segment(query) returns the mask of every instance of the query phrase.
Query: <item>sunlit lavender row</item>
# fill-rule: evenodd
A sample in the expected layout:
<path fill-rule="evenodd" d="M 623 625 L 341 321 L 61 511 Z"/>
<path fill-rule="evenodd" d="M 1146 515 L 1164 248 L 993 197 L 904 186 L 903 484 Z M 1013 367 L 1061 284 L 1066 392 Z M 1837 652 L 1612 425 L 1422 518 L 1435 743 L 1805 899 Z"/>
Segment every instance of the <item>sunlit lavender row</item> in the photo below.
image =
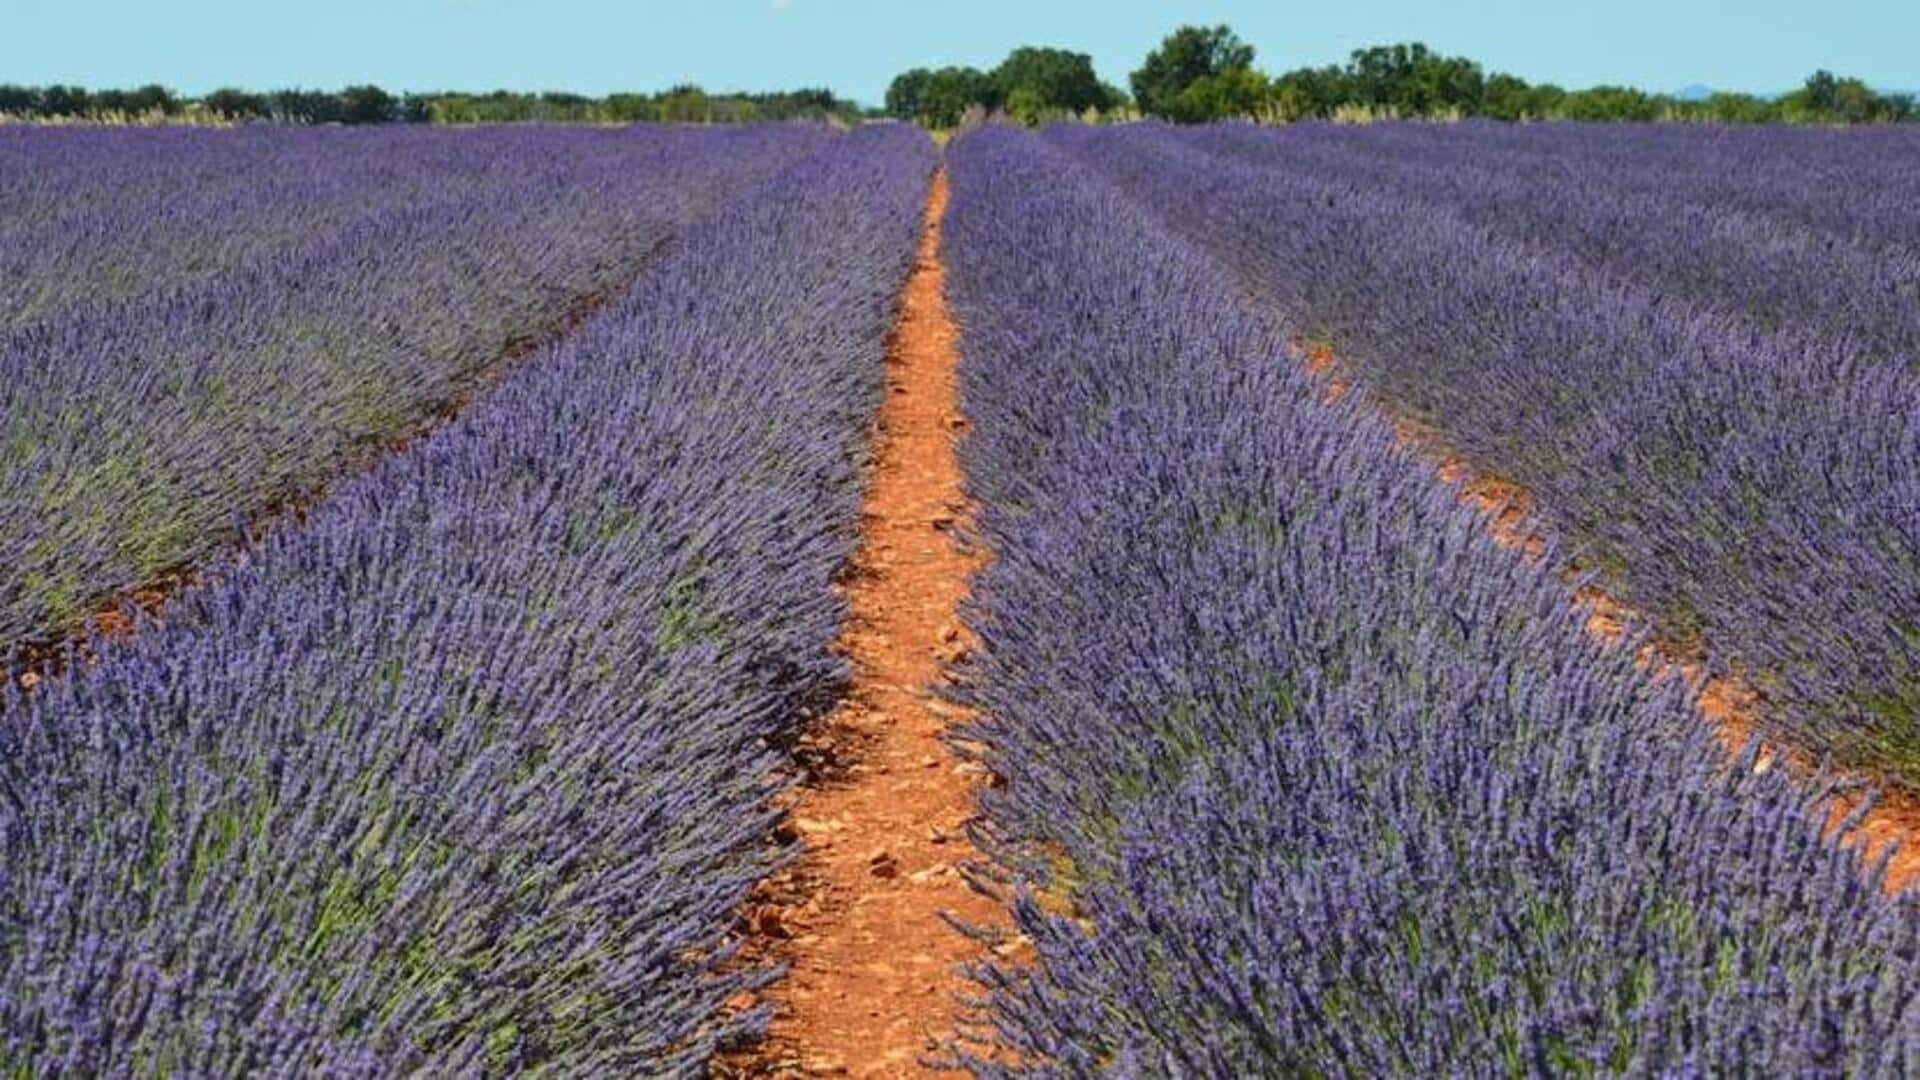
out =
<path fill-rule="evenodd" d="M 1674 302 L 1732 317 L 1759 329 L 1803 330 L 1846 340 L 1871 356 L 1913 371 L 1920 368 L 1920 220 L 1913 208 L 1920 185 L 1911 175 L 1920 156 L 1920 132 L 1898 130 L 1834 139 L 1827 148 L 1850 175 L 1797 169 L 1791 155 L 1768 153 L 1800 132 L 1769 130 L 1771 141 L 1713 131 L 1649 146 L 1578 126 L 1550 126 L 1518 138 L 1500 126 L 1475 124 L 1439 134 L 1415 125 L 1311 127 L 1274 134 L 1228 125 L 1194 132 L 1188 141 L 1227 158 L 1300 171 L 1340 185 L 1389 191 L 1416 207 L 1429 207 L 1521 245 L 1572 255 L 1612 280 L 1630 282 Z"/>
<path fill-rule="evenodd" d="M 1289 160 L 1284 137 L 1215 131 L 1196 137 L 1145 126 L 1108 133 L 1059 132 L 1056 137 L 1231 271 L 1233 289 L 1303 335 L 1327 341 L 1363 386 L 1487 474 L 1515 481 L 1532 493 L 1552 532 L 1579 546 L 1581 562 L 1680 640 L 1704 641 L 1717 668 L 1736 667 L 1768 696 L 1764 719 L 1798 745 L 1913 784 L 1920 775 L 1920 379 L 1843 334 L 1799 326 L 1764 333 L 1742 318 L 1618 279 L 1568 254 L 1521 245 L 1390 183 L 1360 183 L 1302 150 L 1302 163 Z M 1200 148 L 1240 138 L 1254 149 L 1218 155 Z"/>
<path fill-rule="evenodd" d="M 1240 302 L 1240 285 L 1110 182 L 1034 136 L 993 128 L 955 142 L 949 252 L 971 435 L 962 450 L 994 561 L 977 581 L 971 619 L 984 643 L 963 695 L 982 712 L 967 736 L 1003 783 L 984 795 L 985 840 L 1020 891 L 1019 922 L 1038 955 L 981 972 L 991 999 L 963 1053 L 979 1075 L 1902 1075 L 1920 1067 L 1920 922 L 1850 853 L 1823 836 L 1819 792 L 1726 758 L 1674 682 L 1650 683 L 1626 647 L 1605 649 L 1585 632 L 1556 569 L 1502 548 L 1357 394 L 1336 401 L 1287 360 L 1284 328 Z M 1193 216 L 1238 193 L 1207 180 L 1188 157 L 1150 157 L 1158 132 L 1110 135 L 1152 172 L 1178 159 Z"/>
<path fill-rule="evenodd" d="M 250 132 L 39 131 L 0 133 L 0 537 L 0 647 L 70 627 L 103 599 L 216 550 L 267 506 L 323 483 L 366 446 L 405 430 L 470 387 L 474 376 L 509 350 L 558 328 L 588 300 L 624 285 L 678 230 L 829 138 L 824 129 L 791 127 L 736 130 L 397 132 L 294 131 Z"/>
<path fill-rule="evenodd" d="M 729 955 L 733 909 L 774 860 L 769 778 L 793 724 L 835 690 L 844 663 L 827 652 L 842 612 L 830 582 L 851 549 L 863 459 L 895 297 L 911 261 L 932 150 L 923 135 L 895 129 L 814 140 L 819 148 L 694 226 L 629 292 L 564 345 L 531 357 L 461 419 L 334 492 L 301 529 L 280 534 L 77 673 L 5 702 L 0 735 L 0 1071 L 25 1075 L 481 1075 L 548 1069 L 568 1074 L 697 1074 L 717 1045 L 765 1021 L 725 1011 L 730 995 L 767 977 Z M 732 149 L 762 164 L 795 141 L 747 138 Z"/>

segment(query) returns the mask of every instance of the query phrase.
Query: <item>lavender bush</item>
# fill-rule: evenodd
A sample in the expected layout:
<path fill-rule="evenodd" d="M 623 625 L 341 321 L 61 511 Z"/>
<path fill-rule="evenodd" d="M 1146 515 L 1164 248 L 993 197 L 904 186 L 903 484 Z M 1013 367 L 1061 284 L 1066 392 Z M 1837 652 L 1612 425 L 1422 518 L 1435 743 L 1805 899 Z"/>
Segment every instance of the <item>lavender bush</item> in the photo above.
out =
<path fill-rule="evenodd" d="M 734 908 L 772 861 L 769 769 L 802 709 L 832 691 L 844 671 L 827 650 L 842 611 L 830 580 L 851 549 L 867 429 L 880 392 L 883 342 L 914 245 L 932 150 L 923 136 L 900 128 L 836 137 L 689 231 L 626 295 L 563 345 L 532 358 L 458 421 L 336 491 L 301 530 L 281 534 L 78 672 L 3 705 L 0 772 L 0 1072 L 19 1074 L 353 1075 L 510 1073 L 696 1074 L 715 1046 L 765 1019 L 723 1015 L 728 995 L 765 977 L 731 963 L 725 941 Z"/>
<path fill-rule="evenodd" d="M 949 255 L 972 434 L 962 451 L 995 559 L 976 582 L 971 618 L 984 644 L 963 696 L 982 711 L 968 737 L 1005 784 L 984 794 L 984 841 L 1019 887 L 1018 920 L 1039 956 L 981 972 L 991 997 L 979 1033 L 999 1051 L 967 1061 L 978 1075 L 1901 1075 L 1920 1067 L 1920 927 L 1910 899 L 1885 898 L 1874 872 L 1821 836 L 1820 792 L 1725 761 L 1675 683 L 1649 684 L 1626 648 L 1602 649 L 1584 631 L 1556 571 L 1493 544 L 1480 521 L 1354 395 L 1337 402 L 1283 359 L 1283 329 L 1235 301 L 1235 282 L 1113 186 L 1033 136 L 991 128 L 955 142 Z M 1208 214 L 1215 192 L 1203 188 L 1186 212 Z"/>
<path fill-rule="evenodd" d="M 0 573 L 0 647 L 72 626 L 96 604 L 170 566 L 216 552 L 239 526 L 279 499 L 312 489 L 368 444 L 408 428 L 470 386 L 473 375 L 511 349 L 556 328 L 587 299 L 622 285 L 682 227 L 830 137 L 822 129 L 770 128 L 745 130 L 401 132 L 46 132 L 4 135 L 19 153 L 0 174 L 0 215 L 16 239 L 0 249 Z"/>
<path fill-rule="evenodd" d="M 1235 288 L 1303 335 L 1327 339 L 1368 389 L 1429 428 L 1482 472 L 1514 480 L 1533 493 L 1550 529 L 1581 544 L 1581 562 L 1676 636 L 1705 640 L 1716 669 L 1739 668 L 1770 697 L 1764 720 L 1793 742 L 1907 784 L 1920 781 L 1920 382 L 1848 340 L 1818 331 L 1762 333 L 1746 322 L 1615 280 L 1573 257 L 1521 246 L 1390 187 L 1359 188 L 1313 171 L 1250 166 L 1199 151 L 1171 130 L 1144 126 L 1112 133 L 1057 131 L 1052 138 L 1099 169 L 1232 271 Z"/>
<path fill-rule="evenodd" d="M 1803 227 L 1838 240 L 1892 253 L 1920 254 L 1920 224 L 1911 209 L 1920 198 L 1920 180 L 1912 166 L 1920 147 L 1920 133 L 1898 126 L 1835 128 L 1773 125 L 1705 127 L 1658 124 L 1632 125 L 1547 124 L 1518 127 L 1474 122 L 1453 129 L 1418 125 L 1376 125 L 1355 135 L 1381 148 L 1410 153 L 1455 155 L 1471 147 L 1473 161 L 1521 168 L 1561 184 L 1586 184 L 1647 199 L 1649 208 L 1663 213 L 1679 207 L 1710 208 Z"/>
<path fill-rule="evenodd" d="M 1875 356 L 1910 370 L 1920 363 L 1920 246 L 1903 252 L 1864 238 L 1893 230 L 1893 222 L 1920 229 L 1920 214 L 1875 203 L 1878 212 L 1846 229 L 1847 241 L 1804 223 L 1798 205 L 1845 204 L 1846 190 L 1864 185 L 1861 177 L 1778 204 L 1720 196 L 1731 171 L 1748 190 L 1765 191 L 1775 174 L 1739 158 L 1724 162 L 1713 152 L 1721 143 L 1703 135 L 1695 139 L 1694 173 L 1666 167 L 1678 154 L 1648 153 L 1649 162 L 1634 163 L 1638 146 L 1617 147 L 1604 132 L 1588 134 L 1584 125 L 1553 126 L 1514 146 L 1512 136 L 1495 125 L 1471 124 L 1437 134 L 1398 124 L 1355 128 L 1302 128 L 1276 133 L 1233 126 L 1197 130 L 1190 141 L 1228 157 L 1310 172 L 1325 181 L 1391 191 L 1399 198 L 1430 205 L 1520 244 L 1567 251 L 1608 275 L 1700 308 L 1734 314 L 1763 329 L 1803 329 L 1850 341 Z M 1920 158 L 1920 138 L 1904 132 L 1908 166 Z M 1877 189 L 1866 179 L 1868 191 L 1913 189 L 1914 181 L 1888 182 Z M 1691 190 L 1696 176 L 1711 195 L 1705 199 Z M 1850 162 L 1856 153 L 1836 146 Z"/>

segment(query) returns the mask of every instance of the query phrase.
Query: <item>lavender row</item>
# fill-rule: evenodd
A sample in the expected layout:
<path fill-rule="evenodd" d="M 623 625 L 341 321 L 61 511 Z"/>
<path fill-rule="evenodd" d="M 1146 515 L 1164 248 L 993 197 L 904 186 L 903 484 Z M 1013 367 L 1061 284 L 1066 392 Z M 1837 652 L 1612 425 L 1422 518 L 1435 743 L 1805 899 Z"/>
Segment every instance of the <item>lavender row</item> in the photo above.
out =
<path fill-rule="evenodd" d="M 1911 372 L 1920 362 L 1920 246 L 1903 252 L 1848 242 L 1796 222 L 1743 209 L 1732 200 L 1691 196 L 1686 175 L 1629 166 L 1631 151 L 1614 151 L 1605 133 L 1542 131 L 1532 151 L 1503 149 L 1510 135 L 1468 124 L 1443 136 L 1384 126 L 1355 135 L 1329 128 L 1269 132 L 1227 128 L 1204 129 L 1192 136 L 1196 144 L 1234 158 L 1310 174 L 1326 182 L 1384 190 L 1522 245 L 1570 254 L 1615 280 L 1634 284 L 1671 302 L 1737 316 L 1761 330 L 1808 331 L 1846 343 Z M 1912 203 L 1901 198 L 1881 216 L 1920 229 Z M 1710 162 L 1719 143 L 1703 133 L 1695 141 L 1695 156 Z M 1751 169 L 1742 178 L 1752 189 L 1765 187 L 1766 170 Z M 1909 139 L 1908 159 L 1920 153 L 1920 139 Z M 1810 201 L 1833 196 L 1822 191 L 1804 196 Z"/>
<path fill-rule="evenodd" d="M 1235 163 L 1197 151 L 1168 130 L 1142 127 L 1119 134 L 1056 134 L 1233 272 L 1235 287 L 1306 336 L 1327 339 L 1371 391 L 1431 430 L 1478 469 L 1528 488 L 1551 530 L 1580 544 L 1582 562 L 1676 637 L 1705 640 L 1717 670 L 1739 669 L 1770 697 L 1766 720 L 1794 743 L 1912 783 L 1920 780 L 1920 383 L 1828 335 L 1759 334 L 1737 320 L 1676 305 L 1563 258 L 1524 249 L 1397 192 Z"/>
<path fill-rule="evenodd" d="M 106 248 L 159 275 L 151 287 L 92 303 L 71 303 L 0 336 L 0 647 L 73 622 L 100 601 L 169 567 L 219 550 L 236 528 L 279 499 L 310 490 L 367 446 L 417 423 L 467 388 L 476 372 L 560 324 L 587 299 L 624 284 L 687 223 L 829 138 L 822 130 L 762 129 L 744 131 L 464 133 L 467 160 L 493 179 L 464 186 L 464 196 L 390 201 L 379 195 L 388 164 L 319 165 L 325 154 L 405 161 L 405 138 L 344 145 L 295 130 L 233 149 L 312 160 L 315 174 L 333 172 L 378 208 L 340 225 L 318 208 L 303 241 L 263 240 L 263 253 L 175 288 L 162 283 L 183 264 L 273 218 L 274 184 L 245 208 L 200 205 L 150 252 L 139 241 Z M 54 257 L 40 271 L 89 270 L 99 259 Z M 149 144 L 135 140 L 119 173 L 132 171 Z M 65 229 L 89 235 L 92 225 L 67 220 Z M 271 138 L 287 138 L 298 150 L 282 151 Z"/>
<path fill-rule="evenodd" d="M 458 421 L 336 491 L 300 530 L 276 537 L 78 672 L 6 705 L 0 731 L 0 1066 L 20 1074 L 352 1075 L 513 1073 L 696 1074 L 718 1043 L 750 1033 L 765 1017 L 727 1015 L 728 997 L 767 978 L 731 956 L 726 937 L 736 904 L 773 861 L 770 769 L 798 717 L 845 678 L 829 648 L 842 612 L 831 581 L 853 545 L 861 466 L 895 296 L 911 261 L 932 150 L 923 136 L 899 128 L 836 138 L 697 226 L 622 299 L 564 344 L 532 358 Z"/>
<path fill-rule="evenodd" d="M 48 318 L 70 308 L 124 302 L 143 293 L 175 291 L 296 249 L 314 247 L 345 229 L 371 227 L 401 211 L 524 198 L 525 188 L 550 200 L 565 200 L 569 184 L 643 183 L 649 213 L 669 218 L 691 214 L 712 198 L 703 189 L 727 153 L 700 151 L 716 141 L 711 133 L 670 128 L 572 133 L 529 127 L 476 132 L 370 129 L 132 130 L 20 129 L 0 135 L 0 328 Z M 752 142 L 791 142 L 793 154 L 818 144 L 820 132 L 795 126 L 753 134 Z"/>
<path fill-rule="evenodd" d="M 1231 280 L 1109 183 L 1028 134 L 992 128 L 955 143 L 949 253 L 971 435 L 962 451 L 995 561 L 976 579 L 971 619 L 984 643 L 963 695 L 982 717 L 966 735 L 1005 784 L 983 794 L 984 842 L 1019 888 L 1016 915 L 1038 958 L 981 972 L 991 997 L 976 1033 L 995 1050 L 967 1062 L 978 1075 L 1897 1075 L 1920 1066 L 1920 919 L 1822 835 L 1818 792 L 1726 763 L 1674 682 L 1648 683 L 1626 648 L 1605 650 L 1586 634 L 1556 574 L 1492 543 L 1480 521 L 1354 395 L 1335 403 L 1288 362 L 1274 324 L 1233 301 Z"/>
<path fill-rule="evenodd" d="M 1720 127 L 1649 125 L 1543 124 L 1522 127 L 1471 122 L 1459 126 L 1377 125 L 1366 131 L 1348 131 L 1360 142 L 1421 155 L 1445 155 L 1464 164 L 1551 172 L 1557 184 L 1588 183 L 1646 198 L 1654 204 L 1713 208 L 1801 227 L 1839 241 L 1889 252 L 1920 253 L 1920 227 L 1910 208 L 1920 197 L 1920 179 L 1911 167 L 1920 147 L 1920 134 L 1897 126 L 1849 129 L 1767 125 Z"/>

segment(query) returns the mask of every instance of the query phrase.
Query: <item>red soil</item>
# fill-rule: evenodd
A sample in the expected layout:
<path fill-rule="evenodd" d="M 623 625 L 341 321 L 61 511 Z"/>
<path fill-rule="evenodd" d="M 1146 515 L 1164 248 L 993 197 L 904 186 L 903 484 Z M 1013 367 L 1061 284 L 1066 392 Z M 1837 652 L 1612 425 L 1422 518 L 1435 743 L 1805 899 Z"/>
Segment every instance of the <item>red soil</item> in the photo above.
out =
<path fill-rule="evenodd" d="M 1544 557 L 1548 541 L 1536 528 L 1530 493 L 1508 481 L 1476 474 L 1466 462 L 1449 452 L 1434 434 L 1402 420 L 1394 425 L 1399 442 L 1435 466 L 1442 479 L 1454 486 L 1461 502 L 1480 510 L 1495 541 L 1537 560 Z M 1641 648 L 1638 663 L 1659 675 L 1675 675 L 1698 687 L 1697 708 L 1731 758 L 1739 756 L 1756 736 L 1765 697 L 1738 675 L 1705 677 L 1699 645 L 1656 638 Z M 1877 802 L 1841 841 L 1860 852 L 1869 865 L 1897 843 L 1883 885 L 1890 895 L 1920 884 L 1920 795 L 1869 776 L 1847 776 L 1880 788 Z M 1609 645 L 1620 642 L 1632 627 L 1652 625 L 1650 618 L 1601 588 L 1587 584 L 1576 592 L 1574 602 L 1585 614 L 1587 632 Z M 1794 775 L 1811 781 L 1821 775 L 1818 760 L 1805 750 L 1761 738 L 1755 771 L 1784 767 Z M 1309 373 L 1328 381 L 1330 400 L 1344 396 L 1352 382 L 1338 372 L 1336 356 L 1323 344 L 1294 343 L 1299 360 Z M 1827 810 L 1830 835 L 1861 805 L 1859 797 L 1837 796 Z"/>
<path fill-rule="evenodd" d="M 768 1042 L 720 1066 L 724 1073 L 754 1075 L 933 1075 L 921 1060 L 962 1018 L 954 996 L 970 989 L 958 965 L 987 957 L 986 946 L 958 933 L 940 917 L 946 911 L 974 925 L 1006 926 L 1000 904 L 968 888 L 957 866 L 980 856 L 963 833 L 984 775 L 953 757 L 942 735 L 963 716 L 934 692 L 945 664 L 964 658 L 972 640 L 955 611 L 982 556 L 961 551 L 951 534 L 967 513 L 953 441 L 966 422 L 957 415 L 955 327 L 946 307 L 938 242 L 948 191 L 944 171 L 935 175 L 917 264 L 907 282 L 888 360 L 888 384 L 863 513 L 862 536 L 847 591 L 852 617 L 840 643 L 853 662 L 853 683 L 842 705 L 808 738 L 801 760 L 823 760 L 791 798 L 789 824 L 806 848 L 800 863 L 764 888 L 746 913 L 752 954 L 789 963 L 791 975 L 765 992 L 776 1011 Z M 1004 957 L 1021 948 L 1017 939 L 995 950 Z"/>

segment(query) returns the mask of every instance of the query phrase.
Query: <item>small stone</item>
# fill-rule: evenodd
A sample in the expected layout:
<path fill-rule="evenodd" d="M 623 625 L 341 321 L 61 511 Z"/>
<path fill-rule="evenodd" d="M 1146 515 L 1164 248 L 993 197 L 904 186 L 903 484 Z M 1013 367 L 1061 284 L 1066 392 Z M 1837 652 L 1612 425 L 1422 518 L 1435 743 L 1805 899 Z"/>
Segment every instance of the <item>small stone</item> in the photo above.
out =
<path fill-rule="evenodd" d="M 960 627 L 952 623 L 946 623 L 938 631 L 940 641 L 950 643 L 958 641 L 961 635 Z"/>
<path fill-rule="evenodd" d="M 940 758 L 930 755 L 922 758 L 919 762 L 920 767 L 925 768 L 934 768 L 938 767 L 940 763 Z"/>
<path fill-rule="evenodd" d="M 954 525 L 956 518 L 950 514 L 941 514 L 930 519 L 930 524 L 937 530 L 945 530 L 949 529 Z"/>
<path fill-rule="evenodd" d="M 928 841 L 936 845 L 941 845 L 946 843 L 953 837 L 940 827 L 936 825 L 929 828 L 927 834 Z"/>

